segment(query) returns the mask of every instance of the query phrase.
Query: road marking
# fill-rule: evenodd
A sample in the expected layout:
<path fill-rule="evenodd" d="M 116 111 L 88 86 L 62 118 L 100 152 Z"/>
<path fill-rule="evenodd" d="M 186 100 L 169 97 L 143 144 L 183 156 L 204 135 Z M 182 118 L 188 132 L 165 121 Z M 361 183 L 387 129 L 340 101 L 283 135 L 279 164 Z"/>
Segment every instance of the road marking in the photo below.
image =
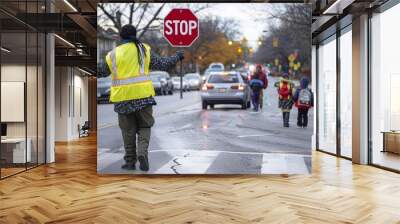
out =
<path fill-rule="evenodd" d="M 191 126 L 192 128 L 192 124 L 190 123 L 188 124 L 187 124 L 183 126 L 176 128 L 170 131 L 170 133 L 173 133 L 183 131 L 192 129 Z"/>
<path fill-rule="evenodd" d="M 106 124 L 105 124 L 98 126 L 98 130 L 107 128 L 111 127 L 118 126 L 118 124 L 108 123 Z"/>
<path fill-rule="evenodd" d="M 251 137 L 255 137 L 270 136 L 275 134 L 254 134 L 252 135 L 241 135 L 237 137 L 240 138 L 244 138 Z"/>
<path fill-rule="evenodd" d="M 305 163 L 304 158 L 311 158 L 311 155 L 282 154 L 280 153 L 259 153 L 237 152 L 215 151 L 211 151 L 205 150 L 201 151 L 195 150 L 172 150 L 168 151 L 164 150 L 158 150 L 154 151 L 149 151 L 150 163 L 155 156 L 154 153 L 162 151 L 168 153 L 172 158 L 160 168 L 156 170 L 151 170 L 146 174 L 206 174 L 210 167 L 215 161 L 221 153 L 232 154 L 244 154 L 248 155 L 255 154 L 263 156 L 261 167 L 261 174 L 308 174 L 307 164 Z M 123 152 L 119 153 L 103 152 L 108 150 L 102 147 L 101 150 L 98 154 L 97 163 L 98 161 L 98 172 L 104 174 L 108 173 L 109 165 L 117 162 L 122 164 L 123 160 Z M 118 164 L 116 170 L 111 170 L 112 173 L 118 173 L 119 171 L 120 164 Z M 134 174 L 140 174 L 140 172 L 135 171 Z M 126 171 L 120 170 L 121 174 Z M 149 167 L 153 167 L 151 163 Z"/>
<path fill-rule="evenodd" d="M 169 153 L 170 151 L 166 151 L 173 157 L 170 161 L 160 168 L 153 172 L 159 174 L 205 174 L 208 169 L 213 163 L 218 156 L 220 154 L 218 153 L 206 151 L 201 151 L 181 152 L 183 151 L 173 153 Z"/>
<path fill-rule="evenodd" d="M 261 172 L 263 174 L 269 173 L 267 174 L 287 174 L 288 169 L 287 168 L 286 160 L 285 160 L 284 156 L 281 156 L 277 155 L 273 158 L 266 156 L 263 155 L 263 158 Z"/>
<path fill-rule="evenodd" d="M 149 151 L 149 153 L 154 152 L 166 152 L 172 154 L 169 152 L 176 153 L 180 152 L 182 155 L 186 153 L 187 152 L 204 152 L 208 154 L 218 153 L 222 153 L 241 154 L 248 154 L 257 155 L 261 154 L 274 155 L 288 156 L 297 157 L 311 157 L 311 153 L 310 155 L 304 154 L 297 154 L 273 152 L 269 153 L 255 152 L 249 152 L 235 151 L 231 151 L 211 150 L 189 150 L 185 149 L 177 150 L 178 149 L 171 150 L 162 149 L 158 150 L 153 150 Z"/>
<path fill-rule="evenodd" d="M 307 174 L 309 173 L 307 167 L 305 163 L 304 158 L 290 156 L 282 155 L 275 155 L 265 154 L 264 153 L 263 158 L 261 173 L 264 174 Z"/>

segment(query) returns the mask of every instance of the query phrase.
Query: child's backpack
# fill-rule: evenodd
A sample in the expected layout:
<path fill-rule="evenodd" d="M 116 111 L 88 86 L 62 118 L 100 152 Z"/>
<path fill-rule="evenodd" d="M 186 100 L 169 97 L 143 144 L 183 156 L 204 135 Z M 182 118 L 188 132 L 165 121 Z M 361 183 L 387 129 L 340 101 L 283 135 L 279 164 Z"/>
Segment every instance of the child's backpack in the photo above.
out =
<path fill-rule="evenodd" d="M 287 82 L 280 82 L 279 86 L 278 93 L 280 97 L 280 99 L 289 99 L 289 98 L 292 94 L 292 90 L 290 84 Z"/>
<path fill-rule="evenodd" d="M 299 107 L 307 108 L 311 107 L 312 95 L 311 91 L 307 88 L 303 89 L 302 89 L 299 91 L 298 104 Z"/>

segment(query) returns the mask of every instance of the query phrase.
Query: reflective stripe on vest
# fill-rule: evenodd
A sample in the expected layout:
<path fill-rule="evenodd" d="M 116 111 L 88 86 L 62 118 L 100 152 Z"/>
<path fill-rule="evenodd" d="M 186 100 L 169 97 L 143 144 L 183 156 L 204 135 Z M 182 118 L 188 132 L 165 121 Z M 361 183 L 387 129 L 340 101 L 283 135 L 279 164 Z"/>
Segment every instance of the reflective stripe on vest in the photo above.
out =
<path fill-rule="evenodd" d="M 113 87 L 123 85 L 125 85 L 137 83 L 149 81 L 152 80 L 146 75 L 142 75 L 144 76 L 139 76 L 127 79 L 121 80 L 112 80 L 112 85 Z"/>
<path fill-rule="evenodd" d="M 140 47 L 139 46 L 139 51 L 142 61 L 141 65 L 139 61 L 140 67 L 140 75 L 144 75 L 145 71 L 145 55 L 142 48 Z"/>
<path fill-rule="evenodd" d="M 139 51 L 142 59 L 142 63 L 140 67 L 140 74 L 136 77 L 131 78 L 122 80 L 118 79 L 117 69 L 116 58 L 116 48 L 115 48 L 111 51 L 110 56 L 112 65 L 112 69 L 114 74 L 114 78 L 112 81 L 112 86 L 118 86 L 131 84 L 143 82 L 147 81 L 151 81 L 150 80 L 149 76 L 145 75 L 145 56 L 143 51 L 142 48 L 139 48 Z"/>
<path fill-rule="evenodd" d="M 118 80 L 117 68 L 116 57 L 116 48 L 115 48 L 111 51 L 110 56 L 112 65 L 112 69 L 115 77 L 115 80 Z M 142 62 L 140 66 L 140 72 L 139 76 L 145 76 L 145 55 L 142 49 L 142 48 L 139 47 L 139 52 L 141 56 Z"/>
<path fill-rule="evenodd" d="M 115 79 L 118 79 L 117 69 L 116 56 L 116 48 L 115 48 L 111 51 L 110 56 L 111 60 L 112 68 L 114 75 Z"/>

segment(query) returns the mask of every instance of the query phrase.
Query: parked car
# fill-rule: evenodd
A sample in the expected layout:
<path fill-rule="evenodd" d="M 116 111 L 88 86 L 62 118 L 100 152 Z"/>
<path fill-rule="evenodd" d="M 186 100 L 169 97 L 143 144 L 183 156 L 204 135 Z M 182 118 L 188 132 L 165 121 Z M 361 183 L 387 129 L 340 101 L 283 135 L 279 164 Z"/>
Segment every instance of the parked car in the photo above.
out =
<path fill-rule="evenodd" d="M 186 79 L 189 85 L 189 89 L 192 90 L 200 90 L 202 82 L 201 77 L 198 73 L 187 73 L 189 74 L 185 74 L 184 78 Z"/>
<path fill-rule="evenodd" d="M 169 74 L 167 72 L 161 71 L 152 71 L 154 72 L 150 72 L 150 77 L 152 81 L 156 94 L 161 95 L 165 95 L 169 94 L 172 95 L 173 93 L 173 84 Z"/>
<path fill-rule="evenodd" d="M 108 75 L 110 76 L 99 78 L 97 80 L 97 98 L 98 102 L 108 102 L 109 100 L 111 84 L 111 75 Z"/>
<path fill-rule="evenodd" d="M 250 107 L 250 88 L 246 82 L 242 77 L 239 72 L 233 71 L 228 72 L 214 72 L 210 74 L 202 88 L 201 98 L 202 100 L 202 108 L 206 110 L 209 104 L 213 108 L 215 104 L 240 104 L 242 107 L 242 109 L 246 109 Z"/>
<path fill-rule="evenodd" d="M 175 90 L 180 90 L 181 86 L 180 77 L 176 76 L 174 77 L 172 77 L 172 82 Z M 184 76 L 182 81 L 183 91 L 189 91 L 189 85 L 185 77 Z"/>
<path fill-rule="evenodd" d="M 235 70 L 240 73 L 243 79 L 245 79 L 245 81 L 249 81 L 251 79 L 251 75 L 252 75 L 250 71 L 248 69 L 243 68 Z"/>

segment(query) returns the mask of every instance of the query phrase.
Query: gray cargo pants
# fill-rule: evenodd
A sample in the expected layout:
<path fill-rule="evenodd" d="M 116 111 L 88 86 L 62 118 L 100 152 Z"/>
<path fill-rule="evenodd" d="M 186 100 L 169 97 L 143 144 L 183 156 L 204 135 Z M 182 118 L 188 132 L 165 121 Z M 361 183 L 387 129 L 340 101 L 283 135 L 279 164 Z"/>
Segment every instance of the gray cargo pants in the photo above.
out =
<path fill-rule="evenodd" d="M 124 160 L 128 164 L 135 164 L 138 156 L 148 156 L 148 149 L 151 133 L 151 127 L 153 126 L 154 122 L 152 106 L 148 106 L 140 110 L 130 114 L 118 114 L 118 118 L 119 126 L 121 130 L 124 144 L 125 152 Z M 136 146 L 136 134 L 138 137 Z"/>

